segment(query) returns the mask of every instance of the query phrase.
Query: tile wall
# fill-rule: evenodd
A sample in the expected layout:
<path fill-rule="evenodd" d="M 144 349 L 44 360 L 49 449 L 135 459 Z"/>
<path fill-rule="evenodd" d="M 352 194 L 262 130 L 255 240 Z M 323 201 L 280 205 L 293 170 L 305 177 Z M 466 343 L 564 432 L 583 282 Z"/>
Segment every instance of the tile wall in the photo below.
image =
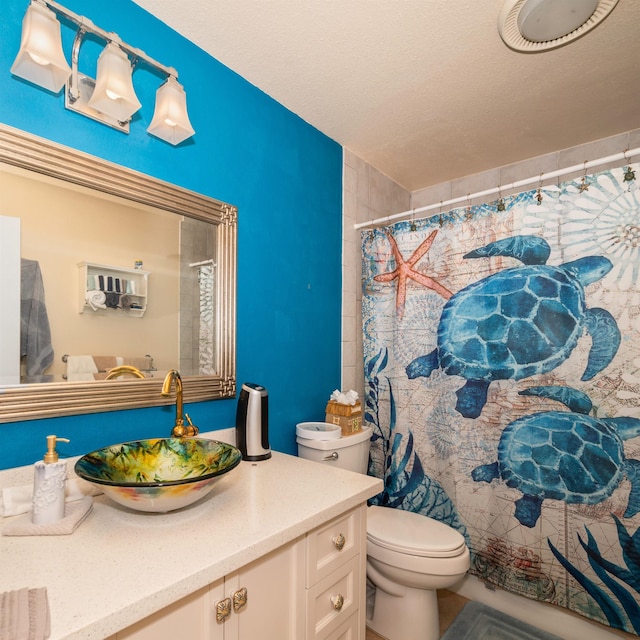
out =
<path fill-rule="evenodd" d="M 343 163 L 343 240 L 342 263 L 343 274 L 342 309 L 342 374 L 341 389 L 345 391 L 355 389 L 362 398 L 364 389 L 361 300 L 362 295 L 361 280 L 361 258 L 360 239 L 361 231 L 353 228 L 356 223 L 375 219 L 392 213 L 405 211 L 410 207 L 411 193 L 345 148 Z"/>
<path fill-rule="evenodd" d="M 179 369 L 182 375 L 199 375 L 199 364 L 200 302 L 200 293 L 198 281 L 197 268 L 189 266 L 193 263 L 216 258 L 216 233 L 215 226 L 203 221 L 185 217 L 181 223 L 180 236 L 180 325 L 179 333 L 180 347 L 180 360 Z"/>

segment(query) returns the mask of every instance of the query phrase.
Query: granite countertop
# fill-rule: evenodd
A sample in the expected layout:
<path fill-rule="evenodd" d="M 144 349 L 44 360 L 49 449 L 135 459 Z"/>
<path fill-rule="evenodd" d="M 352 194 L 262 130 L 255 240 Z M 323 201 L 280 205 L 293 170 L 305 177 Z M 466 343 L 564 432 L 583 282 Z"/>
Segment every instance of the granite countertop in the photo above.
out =
<path fill-rule="evenodd" d="M 274 451 L 271 459 L 259 462 L 244 462 L 221 478 L 208 496 L 191 507 L 167 514 L 136 513 L 118 505 L 102 495 L 96 496 L 92 512 L 73 534 L 64 536 L 19 537 L 0 536 L 0 592 L 26 588 L 46 587 L 51 614 L 51 640 L 88 640 L 105 638 L 177 600 L 232 572 L 365 501 L 382 490 L 381 480 L 331 467 Z"/>

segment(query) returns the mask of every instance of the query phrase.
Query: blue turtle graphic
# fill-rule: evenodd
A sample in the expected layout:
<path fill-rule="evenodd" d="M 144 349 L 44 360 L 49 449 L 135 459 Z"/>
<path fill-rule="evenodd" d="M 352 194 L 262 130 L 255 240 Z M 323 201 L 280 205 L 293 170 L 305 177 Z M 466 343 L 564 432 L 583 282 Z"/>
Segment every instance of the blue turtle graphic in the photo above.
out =
<path fill-rule="evenodd" d="M 631 489 L 624 517 L 632 517 L 640 511 L 640 460 L 625 459 L 623 441 L 640 435 L 640 420 L 632 417 L 596 418 L 588 415 L 593 405 L 587 395 L 571 387 L 553 386 L 540 386 L 522 390 L 520 394 L 554 399 L 566 405 L 570 411 L 544 411 L 522 417 L 512 422 L 503 430 L 498 446 L 498 461 L 476 467 L 471 474 L 475 481 L 489 482 L 500 477 L 507 486 L 520 490 L 524 495 L 515 502 L 515 517 L 523 526 L 534 527 L 540 516 L 542 502 L 546 499 L 560 500 L 572 504 L 596 504 L 609 497 L 625 475 L 631 481 Z"/>
<path fill-rule="evenodd" d="M 523 265 L 496 272 L 460 290 L 447 301 L 441 314 L 437 332 L 437 348 L 428 354 L 415 359 L 405 368 L 409 378 L 429 377 L 434 370 L 441 369 L 448 375 L 457 375 L 466 379 L 465 385 L 456 392 L 458 398 L 456 409 L 464 417 L 477 418 L 486 403 L 488 387 L 492 381 L 509 379 L 518 380 L 551 371 L 567 359 L 585 330 L 592 336 L 592 345 L 582 380 L 590 380 L 611 362 L 620 345 L 620 332 L 613 316 L 604 309 L 586 307 L 584 287 L 603 278 L 612 269 L 612 263 L 603 256 L 588 256 L 557 266 L 545 264 L 551 252 L 548 243 L 542 238 L 525 235 L 502 239 L 468 253 L 463 258 L 507 256 L 519 259 Z"/>

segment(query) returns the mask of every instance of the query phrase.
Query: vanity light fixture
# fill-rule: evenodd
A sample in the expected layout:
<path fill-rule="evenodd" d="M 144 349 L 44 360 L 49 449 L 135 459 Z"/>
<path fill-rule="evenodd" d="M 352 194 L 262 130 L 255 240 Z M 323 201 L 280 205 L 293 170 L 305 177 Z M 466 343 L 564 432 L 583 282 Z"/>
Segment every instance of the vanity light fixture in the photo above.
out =
<path fill-rule="evenodd" d="M 190 137 L 195 133 L 187 116 L 186 103 L 186 95 L 183 88 L 174 77 L 169 76 L 164 84 L 159 87 L 156 93 L 155 113 L 147 130 L 150 134 L 161 138 L 175 145 Z"/>
<path fill-rule="evenodd" d="M 131 76 L 136 65 L 143 63 L 165 75 L 166 79 L 157 91 L 154 115 L 147 132 L 175 146 L 195 134 L 189 120 L 184 89 L 177 80 L 178 74 L 174 68 L 162 65 L 139 50 L 122 41 L 117 34 L 106 32 L 88 19 L 72 12 L 53 0 L 31 0 L 23 21 L 22 37 L 19 52 L 11 68 L 12 74 L 55 93 L 65 87 L 65 107 L 128 134 L 131 118 L 142 106 L 135 93 Z M 106 46 L 98 58 L 96 80 L 78 71 L 79 49 L 87 32 L 106 42 Z M 72 50 L 71 66 L 69 66 L 63 52 L 58 16 L 78 26 Z"/>
<path fill-rule="evenodd" d="M 126 53 L 111 41 L 104 49 L 98 58 L 96 83 L 88 104 L 92 108 L 113 118 L 120 122 L 129 121 L 132 115 L 142 107 L 135 93 L 132 80 L 132 66 Z"/>
<path fill-rule="evenodd" d="M 23 19 L 22 36 L 19 52 L 11 68 L 12 73 L 57 94 L 61 90 L 71 73 L 71 69 L 68 64 L 63 53 L 59 23 L 54 12 L 41 3 L 32 3 L 28 8 Z"/>

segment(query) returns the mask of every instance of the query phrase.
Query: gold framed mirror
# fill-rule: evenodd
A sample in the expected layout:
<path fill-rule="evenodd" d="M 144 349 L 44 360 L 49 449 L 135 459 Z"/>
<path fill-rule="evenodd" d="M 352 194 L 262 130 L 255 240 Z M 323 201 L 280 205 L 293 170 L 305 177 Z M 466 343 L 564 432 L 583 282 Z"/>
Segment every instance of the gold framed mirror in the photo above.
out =
<path fill-rule="evenodd" d="M 121 313 L 118 331 L 126 327 L 157 334 L 173 345 L 166 355 L 154 352 L 146 378 L 122 377 L 105 380 L 106 375 L 92 379 L 62 375 L 50 376 L 52 382 L 31 382 L 29 378 L 20 377 L 20 383 L 0 385 L 0 422 L 6 422 L 172 404 L 174 400 L 160 395 L 164 369 L 179 368 L 184 364 L 183 328 L 194 314 L 200 313 L 199 323 L 213 321 L 207 326 L 206 365 L 194 363 L 194 369 L 183 371 L 185 403 L 236 397 L 236 303 L 237 207 L 162 181 L 115 164 L 0 124 L 0 170 L 5 170 L 5 181 L 33 177 L 56 184 L 60 181 L 83 197 L 96 193 L 101 199 L 123 201 L 127 207 L 127 215 L 135 217 L 155 211 L 166 218 L 179 219 L 181 226 L 179 232 L 172 232 L 177 247 L 165 258 L 156 258 L 156 273 L 149 276 L 148 302 L 150 311 L 167 296 L 162 273 L 170 262 L 187 271 L 203 262 L 216 266 L 207 274 L 210 281 L 210 305 L 205 314 L 184 305 L 184 273 L 170 275 L 176 293 L 177 317 L 172 319 L 168 330 L 153 322 L 153 313 L 148 314 L 145 326 L 139 297 L 134 296 L 133 313 Z M 83 308 L 84 298 L 76 305 L 78 282 L 102 268 L 110 275 L 112 266 L 92 266 L 96 254 L 81 240 L 74 239 L 75 244 L 82 253 L 81 260 L 75 260 L 73 275 L 68 269 L 56 278 L 73 290 L 74 304 L 65 303 L 72 315 L 64 323 L 70 325 L 72 333 L 81 333 L 83 325 L 91 324 L 92 332 L 106 319 L 96 317 L 112 312 Z M 184 236 L 190 231 L 201 236 L 204 228 L 211 228 L 208 260 L 193 260 L 183 255 Z M 68 357 L 67 345 L 53 342 L 56 366 L 61 367 L 60 360 Z M 134 280 L 144 272 L 134 272 L 133 253 L 131 263 L 122 268 L 122 275 L 133 274 Z M 16 215 L 17 206 L 3 208 L 0 194 L 0 216 Z M 84 208 L 66 205 L 67 209 L 77 209 L 76 217 L 97 207 L 84 203 Z M 58 222 L 62 231 L 80 226 L 77 222 Z M 104 353 L 106 341 L 101 338 L 92 353 Z M 138 355 L 149 357 L 147 346 L 142 344 Z M 64 253 L 64 247 L 51 240 L 50 244 L 58 247 L 58 253 Z M 91 348 L 83 344 L 79 353 L 91 353 Z M 188 335 L 184 342 L 198 342 L 197 334 L 192 340 Z"/>

